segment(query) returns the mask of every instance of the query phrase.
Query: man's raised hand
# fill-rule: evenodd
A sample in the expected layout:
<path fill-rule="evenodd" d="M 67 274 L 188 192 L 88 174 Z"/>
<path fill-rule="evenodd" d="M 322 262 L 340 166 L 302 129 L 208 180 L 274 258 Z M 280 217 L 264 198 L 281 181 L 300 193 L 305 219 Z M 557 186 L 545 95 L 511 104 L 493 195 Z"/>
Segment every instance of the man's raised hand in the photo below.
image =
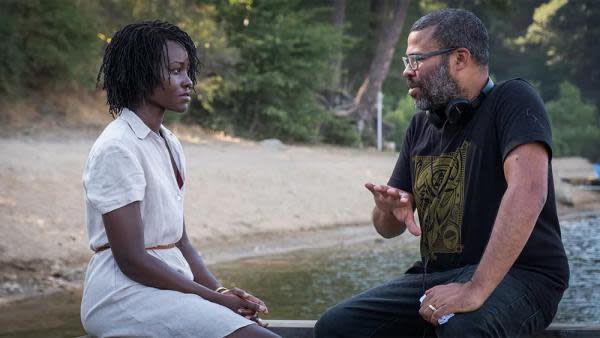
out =
<path fill-rule="evenodd" d="M 416 225 L 414 217 L 414 202 L 412 194 L 386 185 L 375 185 L 371 183 L 366 183 L 365 186 L 373 195 L 375 204 L 377 208 L 386 213 L 391 213 L 400 223 L 404 224 L 410 233 L 418 237 L 421 233 L 420 228 Z"/>

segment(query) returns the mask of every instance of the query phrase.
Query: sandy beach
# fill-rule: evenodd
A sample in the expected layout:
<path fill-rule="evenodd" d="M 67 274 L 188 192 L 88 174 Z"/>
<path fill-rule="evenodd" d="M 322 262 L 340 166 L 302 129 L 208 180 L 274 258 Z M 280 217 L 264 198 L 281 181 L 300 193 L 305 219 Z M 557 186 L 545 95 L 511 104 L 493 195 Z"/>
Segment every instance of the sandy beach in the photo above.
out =
<path fill-rule="evenodd" d="M 363 186 L 364 182 L 386 183 L 397 157 L 397 152 L 378 152 L 373 149 L 354 149 L 326 146 L 300 146 L 286 145 L 276 140 L 257 142 L 237 139 L 218 134 L 214 135 L 175 125 L 174 130 L 183 143 L 187 159 L 188 178 L 186 182 L 185 216 L 188 234 L 207 262 L 212 264 L 244 257 L 277 253 L 306 248 L 323 247 L 371 239 L 377 236 L 370 223 L 370 212 L 373 205 L 370 193 Z M 86 236 L 81 176 L 88 152 L 101 128 L 73 129 L 61 128 L 50 133 L 31 132 L 5 133 L 0 136 L 0 273 L 0 304 L 61 289 L 80 287 L 86 263 L 92 255 Z M 591 176 L 591 164 L 582 158 L 554 159 L 553 164 L 560 212 L 563 217 L 586 210 L 600 210 L 599 194 L 560 183 L 560 177 Z"/>

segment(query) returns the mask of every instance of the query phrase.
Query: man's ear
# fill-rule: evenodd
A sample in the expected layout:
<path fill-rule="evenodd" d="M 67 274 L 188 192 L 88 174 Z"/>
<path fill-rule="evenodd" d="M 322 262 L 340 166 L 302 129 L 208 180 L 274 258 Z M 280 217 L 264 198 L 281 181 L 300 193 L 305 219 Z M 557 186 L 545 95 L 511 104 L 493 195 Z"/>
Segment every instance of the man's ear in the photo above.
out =
<path fill-rule="evenodd" d="M 468 49 L 464 48 L 460 48 L 455 51 L 453 61 L 456 70 L 458 71 L 462 70 L 468 66 L 470 64 L 471 60 L 471 55 Z"/>

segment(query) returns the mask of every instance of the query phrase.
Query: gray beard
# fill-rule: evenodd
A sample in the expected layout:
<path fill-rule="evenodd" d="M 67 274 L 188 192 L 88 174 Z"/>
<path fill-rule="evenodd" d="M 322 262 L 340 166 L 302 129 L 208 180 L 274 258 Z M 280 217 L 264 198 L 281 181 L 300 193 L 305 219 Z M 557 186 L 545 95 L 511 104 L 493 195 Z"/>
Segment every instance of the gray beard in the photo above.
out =
<path fill-rule="evenodd" d="M 461 91 L 456 81 L 450 76 L 448 65 L 448 58 L 444 58 L 440 64 L 428 78 L 424 79 L 421 83 L 421 89 L 422 93 L 421 97 L 415 100 L 415 105 L 417 109 L 422 110 L 437 111 L 444 108 L 451 99 L 461 97 Z"/>

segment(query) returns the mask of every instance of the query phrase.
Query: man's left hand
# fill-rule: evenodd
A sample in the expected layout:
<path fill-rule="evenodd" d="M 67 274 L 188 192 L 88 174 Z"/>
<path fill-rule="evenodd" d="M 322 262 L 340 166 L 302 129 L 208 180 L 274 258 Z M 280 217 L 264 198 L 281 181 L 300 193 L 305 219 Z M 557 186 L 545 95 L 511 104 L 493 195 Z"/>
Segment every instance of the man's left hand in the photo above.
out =
<path fill-rule="evenodd" d="M 426 296 L 421 305 L 419 312 L 422 317 L 427 321 L 436 326 L 438 325 L 438 319 L 446 314 L 470 312 L 474 311 L 480 308 L 487 298 L 479 289 L 478 291 L 471 281 L 464 283 L 452 283 L 444 285 L 438 285 L 424 292 Z"/>

